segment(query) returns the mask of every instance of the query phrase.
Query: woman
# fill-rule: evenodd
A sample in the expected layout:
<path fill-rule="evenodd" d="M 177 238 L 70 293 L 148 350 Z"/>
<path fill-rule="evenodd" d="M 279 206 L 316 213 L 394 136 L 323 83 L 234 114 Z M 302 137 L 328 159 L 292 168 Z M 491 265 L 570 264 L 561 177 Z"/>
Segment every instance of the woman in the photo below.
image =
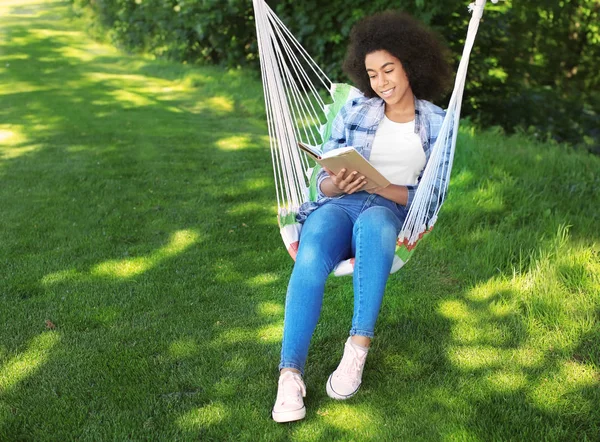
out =
<path fill-rule="evenodd" d="M 303 401 L 306 391 L 302 377 L 310 341 L 320 314 L 326 279 L 339 260 L 354 256 L 354 312 L 352 324 L 341 362 L 326 383 L 327 394 L 334 399 L 343 400 L 355 395 L 361 384 L 362 374 L 393 259 L 396 239 L 412 201 L 430 152 L 439 132 L 444 115 L 442 109 L 423 99 L 432 99 L 444 92 L 450 76 L 445 50 L 432 32 L 406 14 L 388 11 L 365 18 L 354 26 L 344 65 L 345 71 L 365 96 L 347 102 L 334 121 L 331 138 L 324 146 L 324 151 L 352 145 L 393 183 L 386 187 L 365 191 L 366 180 L 358 172 L 342 170 L 338 175 L 324 169 L 318 179 L 319 197 L 317 204 L 304 206 L 299 219 L 303 224 L 298 253 L 287 291 L 278 393 L 272 416 L 276 422 L 288 422 L 304 418 L 306 411 Z"/>

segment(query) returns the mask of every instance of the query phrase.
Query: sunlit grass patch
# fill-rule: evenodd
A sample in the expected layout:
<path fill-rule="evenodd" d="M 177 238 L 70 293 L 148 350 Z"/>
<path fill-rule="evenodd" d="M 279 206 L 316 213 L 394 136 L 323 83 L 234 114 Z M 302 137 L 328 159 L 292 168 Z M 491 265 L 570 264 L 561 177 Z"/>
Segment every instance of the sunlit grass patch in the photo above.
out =
<path fill-rule="evenodd" d="M 231 264 L 220 261 L 212 265 L 212 270 L 214 274 L 215 281 L 222 283 L 231 283 L 238 282 L 242 280 L 245 280 L 242 273 L 240 271 L 236 270 L 237 266 L 232 263 Z M 234 235 L 235 230 L 230 228 L 229 230 L 225 230 L 230 234 Z"/>
<path fill-rule="evenodd" d="M 124 278 L 131 277 L 146 271 L 154 265 L 155 261 L 150 258 L 140 257 L 128 259 L 107 261 L 107 262 L 98 265 L 92 270 L 92 274 L 97 275 L 104 275 Z"/>
<path fill-rule="evenodd" d="M 493 372 L 488 375 L 487 379 L 494 391 L 507 392 L 512 392 L 521 390 L 527 387 L 528 383 L 527 377 L 525 375 L 522 371 L 514 370 L 499 370 Z"/>
<path fill-rule="evenodd" d="M 522 367 L 533 368 L 542 367 L 544 362 L 545 354 L 544 350 L 531 344 L 527 344 L 520 347 L 513 352 L 510 360 Z"/>
<path fill-rule="evenodd" d="M 1 364 L 0 369 L 0 394 L 4 394 L 8 392 L 20 382 L 26 379 L 42 367 L 49 357 L 52 350 L 60 341 L 60 335 L 55 332 L 46 332 L 33 338 L 25 351 L 18 354 Z"/>
<path fill-rule="evenodd" d="M 212 97 L 207 100 L 206 103 L 210 108 L 218 112 L 229 113 L 233 111 L 234 107 L 232 99 L 222 96 L 217 97 Z"/>
<path fill-rule="evenodd" d="M 218 148 L 226 151 L 244 149 L 250 146 L 250 138 L 247 136 L 241 136 L 237 135 L 239 136 L 234 136 L 223 138 L 217 141 L 216 144 Z"/>
<path fill-rule="evenodd" d="M 189 357 L 195 355 L 199 351 L 199 347 L 195 340 L 188 337 L 179 339 L 171 344 L 169 348 L 169 354 L 173 359 L 177 359 Z"/>
<path fill-rule="evenodd" d="M 12 54 L 8 55 L 4 54 L 0 54 L 0 62 L 4 62 L 6 67 L 10 67 L 10 63 L 11 61 L 22 60 L 29 60 L 31 55 L 23 53 L 21 54 Z"/>
<path fill-rule="evenodd" d="M 261 335 L 259 331 L 252 329 L 241 327 L 236 327 L 230 326 L 225 329 L 219 333 L 218 338 L 220 343 L 225 344 L 231 345 L 247 343 L 257 342 Z"/>
<path fill-rule="evenodd" d="M 191 410 L 182 416 L 177 420 L 177 424 L 183 429 L 189 431 L 195 430 L 196 431 L 215 425 L 223 421 L 229 416 L 229 412 L 227 408 L 223 403 L 218 402 L 214 402 L 197 409 Z"/>
<path fill-rule="evenodd" d="M 31 138 L 27 137 L 27 132 L 23 126 L 9 125 L 0 125 L 0 161 L 5 160 L 14 159 L 34 152 L 42 147 L 40 143 L 32 143 Z"/>
<path fill-rule="evenodd" d="M 123 90 L 117 90 L 111 93 L 115 100 L 131 107 L 148 106 L 153 104 L 155 102 L 145 96 L 131 91 Z"/>
<path fill-rule="evenodd" d="M 494 211 L 498 211 L 504 209 L 504 204 L 501 193 L 497 190 L 501 187 L 501 184 L 489 181 L 481 185 L 477 191 L 472 194 L 474 199 L 473 203 L 483 210 Z"/>
<path fill-rule="evenodd" d="M 44 276 L 41 280 L 42 284 L 46 285 L 51 284 L 62 283 L 62 282 L 71 280 L 72 281 L 81 277 L 81 273 L 76 270 L 77 269 L 71 268 L 73 269 L 68 269 L 50 273 Z"/>
<path fill-rule="evenodd" d="M 147 257 L 138 257 L 119 260 L 112 260 L 96 265 L 91 271 L 91 275 L 106 276 L 110 276 L 122 278 L 126 278 L 134 276 L 144 272 L 155 266 L 165 259 L 171 257 L 180 253 L 198 241 L 199 235 L 195 232 L 188 230 L 183 230 L 173 234 L 169 243 L 157 250 Z"/>
<path fill-rule="evenodd" d="M 484 368 L 493 368 L 501 365 L 507 361 L 506 357 L 501 350 L 493 346 L 462 346 L 458 347 L 453 347 L 449 349 L 448 358 L 459 368 L 465 370 L 472 370 Z"/>
<path fill-rule="evenodd" d="M 457 300 L 450 300 L 442 302 L 440 306 L 440 313 L 444 316 L 456 320 L 463 320 L 472 317 L 471 313 L 465 303 Z"/>
<path fill-rule="evenodd" d="M 90 81 L 96 81 L 106 83 L 116 87 L 121 87 L 134 88 L 146 92 L 155 93 L 168 89 L 169 93 L 172 89 L 172 83 L 171 81 L 154 78 L 148 78 L 147 76 L 128 72 L 112 72 L 87 72 L 83 75 Z"/>
<path fill-rule="evenodd" d="M 261 341 L 268 342 L 276 344 L 281 342 L 282 336 L 283 325 L 283 321 L 277 321 L 276 323 L 266 326 L 261 327 L 258 331 L 258 337 Z"/>
<path fill-rule="evenodd" d="M 86 47 L 64 47 L 61 52 L 64 57 L 76 59 L 82 62 L 88 62 L 93 61 L 98 56 L 92 52 Z M 56 38 L 55 36 L 51 38 Z"/>
<path fill-rule="evenodd" d="M 474 344 L 479 343 L 486 338 L 485 331 L 481 329 L 481 324 L 476 321 L 464 322 L 460 322 L 453 326 L 452 332 L 452 336 L 454 341 L 462 344 Z"/>
<path fill-rule="evenodd" d="M 283 310 L 283 306 L 272 302 L 263 302 L 257 306 L 257 313 L 264 316 L 269 317 L 281 317 Z"/>
<path fill-rule="evenodd" d="M 363 405 L 346 403 L 339 401 L 328 406 L 318 413 L 321 420 L 334 427 L 343 430 L 357 433 L 363 437 L 367 437 L 368 435 L 375 436 L 374 429 L 383 424 L 383 422 L 380 417 Z M 372 427 L 373 431 L 369 431 Z"/>
<path fill-rule="evenodd" d="M 293 440 L 300 441 L 305 441 L 324 440 L 325 436 L 324 435 L 326 427 L 322 425 L 322 422 L 315 420 L 308 420 L 300 425 L 295 425 L 291 432 Z M 317 410 L 317 415 L 321 415 L 327 411 Z"/>
<path fill-rule="evenodd" d="M 260 274 L 253 277 L 248 280 L 249 285 L 254 285 L 258 286 L 271 285 L 276 282 L 280 281 L 280 277 L 273 273 L 263 273 L 265 274 Z M 273 307 L 273 304 L 261 304 L 261 311 L 267 311 L 265 305 Z"/>
<path fill-rule="evenodd" d="M 209 111 L 222 116 L 233 113 L 234 107 L 233 98 L 224 96 L 210 97 L 204 97 L 198 96 L 193 104 L 186 104 L 182 106 L 186 111 L 195 114 L 200 114 Z"/>
<path fill-rule="evenodd" d="M 244 181 L 244 185 L 247 189 L 254 190 L 262 189 L 266 188 L 271 185 L 272 181 L 272 177 L 263 177 L 259 178 L 255 178 L 247 179 Z"/>
<path fill-rule="evenodd" d="M 3 0 L 0 4 L 0 12 L 4 15 L 11 15 L 18 16 L 37 17 L 41 13 L 40 6 L 46 6 L 48 2 L 45 0 L 28 0 L 25 2 L 22 0 Z"/>
<path fill-rule="evenodd" d="M 537 406 L 543 409 L 552 411 L 562 408 L 566 408 L 571 400 L 578 401 L 582 401 L 579 406 L 585 408 L 592 406 L 597 406 L 597 404 L 585 403 L 579 395 L 579 391 L 584 388 L 591 388 L 596 389 L 600 387 L 600 372 L 598 368 L 588 364 L 583 364 L 573 361 L 565 361 L 560 364 L 559 371 L 540 377 L 537 385 L 532 389 L 531 396 Z"/>

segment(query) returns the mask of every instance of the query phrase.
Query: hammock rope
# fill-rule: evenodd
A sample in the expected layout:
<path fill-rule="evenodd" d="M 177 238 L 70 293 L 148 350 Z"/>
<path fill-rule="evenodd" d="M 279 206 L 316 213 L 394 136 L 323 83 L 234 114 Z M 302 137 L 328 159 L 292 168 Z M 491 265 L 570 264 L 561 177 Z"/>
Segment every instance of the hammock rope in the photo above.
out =
<path fill-rule="evenodd" d="M 479 0 L 474 4 L 469 5 L 469 9 L 472 14 L 467 32 L 465 43 L 456 76 L 455 83 L 446 114 L 438 139 L 428 162 L 433 167 L 426 167 L 399 238 L 400 243 L 406 241 L 409 246 L 415 244 L 420 234 L 435 224 L 444 199 L 447 193 L 454 156 L 460 118 L 462 100 L 470 56 L 483 12 L 486 0 Z M 429 226 L 425 224 L 428 213 L 428 206 L 437 192 L 437 204 L 433 215 L 429 221 Z M 435 181 L 438 176 L 444 177 L 445 185 L 441 186 Z M 443 149 L 439 147 L 448 145 L 449 149 Z M 441 167 L 443 172 L 439 175 Z"/>
<path fill-rule="evenodd" d="M 348 85 L 334 84 L 323 71 L 264 0 L 253 0 L 262 79 L 278 210 L 278 220 L 283 241 L 294 259 L 302 226 L 294 220 L 300 206 L 314 198 L 316 181 L 311 161 L 297 146 L 299 141 L 319 148 L 327 141 L 334 116 L 348 99 L 361 95 L 359 91 Z M 469 60 L 486 0 L 477 0 L 468 7 L 472 14 L 450 101 L 437 140 L 431 148 L 430 156 L 397 241 L 396 254 L 391 272 L 397 271 L 409 258 L 419 240 L 433 228 L 446 195 L 454 157 L 462 100 Z M 350 274 L 353 270 L 353 259 L 340 262 L 334 271 L 335 275 Z M 332 102 L 322 99 L 328 93 Z"/>

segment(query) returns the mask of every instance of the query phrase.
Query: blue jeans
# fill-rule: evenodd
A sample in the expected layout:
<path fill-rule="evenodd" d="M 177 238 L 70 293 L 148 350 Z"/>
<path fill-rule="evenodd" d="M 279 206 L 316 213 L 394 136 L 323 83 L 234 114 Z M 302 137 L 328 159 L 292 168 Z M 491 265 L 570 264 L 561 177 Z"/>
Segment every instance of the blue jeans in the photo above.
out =
<path fill-rule="evenodd" d="M 407 213 L 406 208 L 380 196 L 362 191 L 329 201 L 309 215 L 302 228 L 298 253 L 289 283 L 286 297 L 284 327 L 280 368 L 294 368 L 303 373 L 311 338 L 319 318 L 327 278 L 337 263 L 354 255 L 355 263 L 353 276 L 354 294 L 354 310 L 350 335 L 358 335 L 372 338 L 393 259 L 397 238 Z"/>

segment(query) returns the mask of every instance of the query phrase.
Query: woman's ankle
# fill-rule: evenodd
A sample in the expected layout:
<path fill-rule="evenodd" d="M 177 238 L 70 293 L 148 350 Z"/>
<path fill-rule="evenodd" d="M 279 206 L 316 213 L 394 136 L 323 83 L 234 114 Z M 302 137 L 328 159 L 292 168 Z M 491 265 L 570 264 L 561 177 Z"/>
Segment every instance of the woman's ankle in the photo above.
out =
<path fill-rule="evenodd" d="M 291 372 L 302 375 L 302 373 L 297 369 L 289 367 L 285 367 L 280 370 L 280 375 L 282 375 L 286 372 Z"/>
<path fill-rule="evenodd" d="M 371 339 L 371 338 L 364 336 L 357 335 L 353 335 L 352 337 L 351 335 L 351 342 L 356 345 L 361 347 L 368 348 L 370 347 Z"/>

